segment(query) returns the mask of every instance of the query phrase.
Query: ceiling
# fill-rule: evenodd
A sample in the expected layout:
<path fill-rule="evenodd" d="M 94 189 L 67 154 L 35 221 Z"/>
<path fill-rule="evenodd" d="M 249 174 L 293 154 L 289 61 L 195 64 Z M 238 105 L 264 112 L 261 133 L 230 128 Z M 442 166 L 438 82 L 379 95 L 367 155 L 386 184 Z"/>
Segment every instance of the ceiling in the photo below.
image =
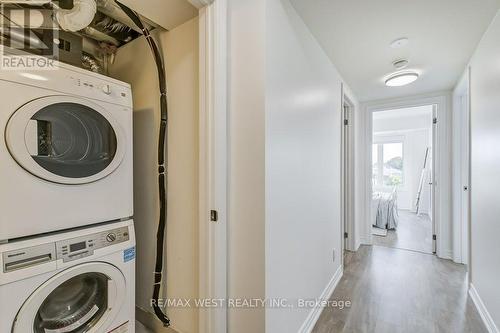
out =
<path fill-rule="evenodd" d="M 178 0 L 121 0 L 121 2 L 156 24 L 167 30 L 171 30 L 178 26 L 195 17 L 198 16 L 198 9 L 191 3 L 195 3 L 195 1 Z"/>
<path fill-rule="evenodd" d="M 290 0 L 297 11 L 360 101 L 367 101 L 412 95 L 443 90 L 452 89 L 463 72 L 480 39 L 500 7 L 500 0 L 313 0 Z M 420 78 L 412 84 L 402 87 L 386 87 L 384 81 L 387 76 L 396 71 L 392 64 L 393 61 L 402 58 L 409 60 L 408 70 L 413 69 L 420 73 Z M 409 41 L 408 45 L 395 49 L 390 47 L 390 43 L 401 37 L 407 37 Z"/>

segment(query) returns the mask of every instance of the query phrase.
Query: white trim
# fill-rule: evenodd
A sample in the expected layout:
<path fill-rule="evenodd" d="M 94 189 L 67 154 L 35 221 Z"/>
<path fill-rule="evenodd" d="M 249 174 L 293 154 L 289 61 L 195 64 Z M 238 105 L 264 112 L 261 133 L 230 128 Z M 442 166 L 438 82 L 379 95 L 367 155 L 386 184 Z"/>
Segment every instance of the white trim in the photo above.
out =
<path fill-rule="evenodd" d="M 445 249 L 447 250 L 443 250 L 440 256 L 441 259 L 447 259 L 452 260 L 453 258 L 453 251 L 450 249 Z"/>
<path fill-rule="evenodd" d="M 313 330 L 316 323 L 319 318 L 324 307 L 318 305 L 312 309 L 304 322 L 298 332 L 301 333 L 309 333 Z M 331 297 L 334 291 L 341 279 L 343 275 L 343 270 L 341 265 L 332 277 L 325 289 L 323 291 L 319 299 L 320 300 L 329 300 Z"/>
<path fill-rule="evenodd" d="M 341 237 L 342 251 L 346 250 L 353 251 L 357 250 L 356 244 L 355 211 L 355 134 L 355 116 L 356 108 L 352 100 L 346 92 L 343 83 L 341 85 L 342 96 L 341 107 L 342 112 L 341 131 L 341 173 L 340 177 L 341 187 L 341 214 L 342 218 L 341 229 Z M 349 109 L 347 117 L 349 122 L 347 126 L 348 132 L 346 133 L 346 124 L 344 126 L 345 114 L 344 106 L 347 105 Z M 348 235 L 347 239 L 343 236 L 346 231 Z M 349 151 L 349 156 L 346 155 L 346 147 Z M 343 264 L 343 254 L 342 256 L 342 266 Z M 348 161 L 345 160 L 348 156 Z M 348 138 L 346 138 L 347 133 Z"/>
<path fill-rule="evenodd" d="M 366 235 L 360 237 L 360 244 L 369 245 L 373 244 L 372 243 L 372 241 L 371 237 L 366 237 Z"/>
<path fill-rule="evenodd" d="M 414 107 L 429 105 L 436 105 L 438 110 L 437 113 L 438 122 L 436 126 L 436 134 L 434 139 L 436 142 L 433 152 L 434 156 L 433 160 L 434 166 L 433 170 L 435 177 L 433 182 L 435 186 L 434 192 L 433 219 L 436 228 L 435 233 L 437 237 L 437 256 L 443 258 L 449 257 L 447 248 L 450 244 L 443 244 L 443 240 L 447 240 L 449 235 L 445 234 L 444 229 L 445 225 L 448 226 L 448 232 L 451 232 L 450 217 L 450 212 L 451 176 L 449 170 L 451 166 L 450 131 L 450 127 L 449 122 L 450 118 L 449 101 L 451 93 L 448 91 L 429 94 L 364 103 L 364 112 L 366 127 L 365 147 L 371 147 L 373 137 L 369 134 L 373 133 L 372 112 L 394 109 Z M 372 196 L 371 185 L 371 148 L 364 152 L 367 157 L 365 164 L 365 172 L 366 200 L 361 210 L 370 213 Z M 360 228 L 361 235 L 360 238 L 365 240 L 364 244 L 372 244 L 372 240 L 370 220 L 366 219 L 366 225 Z"/>
<path fill-rule="evenodd" d="M 212 4 L 215 1 L 213 0 L 188 0 L 193 6 L 199 9 L 201 9 Z"/>
<path fill-rule="evenodd" d="M 481 298 L 478 293 L 473 284 L 471 282 L 469 290 L 469 294 L 487 329 L 489 333 L 500 333 L 500 331 L 493 320 L 492 316 L 490 314 Z"/>
<path fill-rule="evenodd" d="M 199 221 L 200 225 L 199 234 L 200 239 L 199 254 L 200 258 L 199 289 L 199 295 L 201 299 L 227 299 L 227 293 L 227 0 L 217 0 L 211 4 L 201 9 L 199 14 L 200 42 L 200 86 L 199 143 L 200 155 L 199 178 Z M 199 321 L 200 331 L 211 333 L 222 333 L 227 332 L 227 308 L 209 308 L 200 310 Z M 218 214 L 218 222 L 210 222 L 210 210 L 216 210 Z"/>

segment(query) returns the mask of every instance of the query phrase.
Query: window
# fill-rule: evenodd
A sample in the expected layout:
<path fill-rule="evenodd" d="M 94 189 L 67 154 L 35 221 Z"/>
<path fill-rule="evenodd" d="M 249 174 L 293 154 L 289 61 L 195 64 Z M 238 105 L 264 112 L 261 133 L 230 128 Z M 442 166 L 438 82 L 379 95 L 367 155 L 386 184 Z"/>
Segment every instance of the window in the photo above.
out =
<path fill-rule="evenodd" d="M 372 181 L 374 185 L 383 186 L 400 186 L 404 184 L 403 155 L 403 142 L 401 141 L 394 142 L 374 143 L 372 149 L 372 159 L 373 163 L 372 168 Z"/>

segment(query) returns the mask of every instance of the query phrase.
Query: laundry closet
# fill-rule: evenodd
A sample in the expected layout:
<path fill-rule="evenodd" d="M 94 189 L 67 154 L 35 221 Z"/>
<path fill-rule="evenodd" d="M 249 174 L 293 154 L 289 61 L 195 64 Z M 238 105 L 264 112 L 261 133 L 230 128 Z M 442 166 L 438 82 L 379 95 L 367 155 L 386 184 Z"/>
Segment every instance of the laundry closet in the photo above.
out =
<path fill-rule="evenodd" d="M 0 198 L 3 204 L 0 219 L 0 331 L 19 333 L 89 332 L 94 333 L 133 333 L 134 321 L 139 321 L 137 331 L 200 333 L 200 310 L 194 306 L 194 300 L 200 297 L 200 141 L 200 62 L 200 37 L 199 10 L 211 1 L 184 0 L 63 0 L 0 0 L 3 18 L 1 24 L 10 28 L 1 32 L 2 58 L 13 64 L 20 59 L 50 59 L 56 55 L 54 68 L 0 68 L 0 93 L 5 105 L 0 117 L 0 124 L 5 141 L 0 144 L 0 159 L 2 167 Z M 163 253 L 163 275 L 158 296 L 160 308 L 169 318 L 170 326 L 161 323 L 151 305 L 156 277 L 157 237 L 160 213 L 159 174 L 166 174 L 166 226 Z M 161 112 L 159 75 L 153 52 L 144 34 L 149 32 L 158 47 L 165 66 L 168 112 L 165 152 L 166 158 L 165 168 L 158 165 Z M 189 306 L 169 305 L 167 300 L 193 300 Z"/>
<path fill-rule="evenodd" d="M 151 13 L 157 16 L 167 30 L 160 27 L 153 32 L 153 36 L 160 46 L 164 57 L 166 71 L 169 118 L 168 133 L 168 192 L 167 205 L 168 217 L 165 246 L 166 266 L 163 287 L 169 299 L 194 299 L 198 297 L 198 257 L 199 247 L 198 221 L 199 125 L 198 119 L 199 107 L 199 30 L 197 12 L 193 12 L 184 6 L 175 6 L 176 1 L 157 1 L 154 7 L 142 2 L 136 10 L 144 14 Z M 153 57 L 145 39 L 138 38 L 118 49 L 114 62 L 109 67 L 110 76 L 131 84 L 134 104 L 133 120 L 134 124 L 134 212 L 137 244 L 136 301 L 137 309 L 136 314 L 139 321 L 156 323 L 158 329 L 161 322 L 154 320 L 150 309 L 158 218 L 157 146 L 159 117 L 159 96 L 158 77 Z M 167 307 L 167 312 L 172 322 L 172 327 L 186 333 L 198 332 L 198 309 Z M 190 12 L 182 21 L 175 15 L 162 15 L 173 11 Z"/>

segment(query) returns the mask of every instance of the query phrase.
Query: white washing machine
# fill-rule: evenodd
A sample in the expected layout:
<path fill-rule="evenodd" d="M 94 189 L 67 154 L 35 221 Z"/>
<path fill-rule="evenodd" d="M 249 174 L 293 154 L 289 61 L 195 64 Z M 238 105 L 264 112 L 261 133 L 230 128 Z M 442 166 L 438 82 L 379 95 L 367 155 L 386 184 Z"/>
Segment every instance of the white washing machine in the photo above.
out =
<path fill-rule="evenodd" d="M 133 213 L 132 98 L 129 84 L 61 63 L 55 62 L 55 69 L 30 71 L 26 69 L 12 70 L 0 70 L 0 130 L 2 139 L 0 143 L 0 241 L 10 239 L 131 217 Z"/>
<path fill-rule="evenodd" d="M 110 333 L 135 333 L 135 240 L 133 222 L 130 220 L 91 227 L 73 231 L 17 241 L 0 245 L 0 332 L 23 333 Z"/>

